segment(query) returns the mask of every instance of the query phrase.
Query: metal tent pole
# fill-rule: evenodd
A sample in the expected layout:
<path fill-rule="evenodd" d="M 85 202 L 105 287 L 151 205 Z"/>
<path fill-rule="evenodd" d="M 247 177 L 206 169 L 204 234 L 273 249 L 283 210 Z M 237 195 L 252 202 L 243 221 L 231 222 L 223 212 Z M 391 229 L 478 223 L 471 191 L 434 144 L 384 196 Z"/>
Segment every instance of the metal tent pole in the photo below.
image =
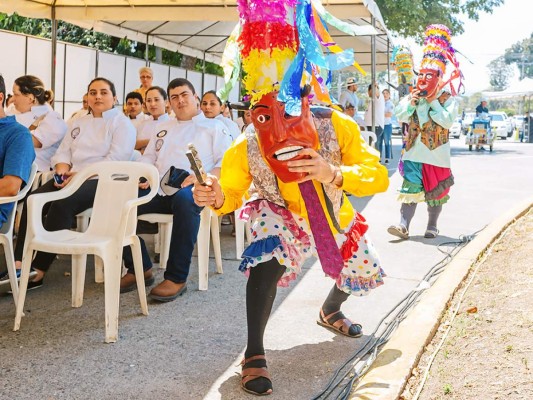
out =
<path fill-rule="evenodd" d="M 371 82 L 372 94 L 371 98 L 372 110 L 371 118 L 372 124 L 372 129 L 374 133 L 376 133 L 375 116 L 375 103 L 374 99 L 375 99 L 377 95 L 374 84 L 376 80 L 376 36 L 372 34 L 371 39 Z M 376 23 L 375 19 L 372 15 L 371 20 L 372 25 L 375 29 Z"/>
<path fill-rule="evenodd" d="M 56 68 L 57 41 L 57 31 L 56 8 L 56 0 L 54 0 L 51 9 L 51 90 L 55 95 Z M 65 99 L 62 100 L 65 101 Z"/>
<path fill-rule="evenodd" d="M 149 66 L 149 34 L 147 34 L 146 36 L 146 40 L 145 57 L 145 65 L 148 66 Z"/>

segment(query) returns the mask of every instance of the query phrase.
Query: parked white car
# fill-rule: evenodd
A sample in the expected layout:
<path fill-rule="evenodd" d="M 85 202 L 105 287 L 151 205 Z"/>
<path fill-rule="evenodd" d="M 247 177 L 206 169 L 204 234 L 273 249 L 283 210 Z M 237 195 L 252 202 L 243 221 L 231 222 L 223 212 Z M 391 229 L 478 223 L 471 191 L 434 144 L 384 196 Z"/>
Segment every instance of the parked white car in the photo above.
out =
<path fill-rule="evenodd" d="M 449 131 L 449 135 L 454 138 L 459 138 L 461 134 L 462 128 L 461 120 L 459 116 L 454 122 L 452 126 Z"/>
<path fill-rule="evenodd" d="M 524 130 L 525 120 L 523 115 L 515 115 L 512 117 L 514 128 L 519 130 L 518 131 L 518 132 L 522 132 Z"/>
<path fill-rule="evenodd" d="M 462 120 L 461 125 L 462 123 L 462 130 L 465 135 L 471 127 L 476 114 L 475 112 L 466 112 L 463 119 Z"/>
<path fill-rule="evenodd" d="M 491 112 L 489 114 L 491 121 L 491 128 L 497 137 L 504 139 L 508 137 L 512 136 L 512 131 L 513 133 L 511 122 L 510 120 L 504 112 Z"/>

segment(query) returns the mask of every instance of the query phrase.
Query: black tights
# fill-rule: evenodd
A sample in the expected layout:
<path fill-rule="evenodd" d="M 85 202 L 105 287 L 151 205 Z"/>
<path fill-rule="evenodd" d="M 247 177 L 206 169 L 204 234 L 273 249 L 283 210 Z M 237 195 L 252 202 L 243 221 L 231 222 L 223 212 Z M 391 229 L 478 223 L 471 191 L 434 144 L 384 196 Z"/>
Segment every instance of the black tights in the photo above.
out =
<path fill-rule="evenodd" d="M 263 339 L 265 330 L 277 292 L 277 283 L 282 276 L 286 269 L 284 266 L 280 265 L 276 259 L 271 260 L 251 268 L 246 290 L 246 298 L 248 333 L 248 340 L 245 355 L 246 359 L 253 356 L 265 354 Z M 327 314 L 340 310 L 340 305 L 350 296 L 342 291 L 334 285 L 323 305 L 323 311 Z M 272 389 L 272 383 L 267 378 L 259 377 L 246 383 L 246 389 L 259 394 L 265 394 Z M 267 366 L 265 358 L 248 362 L 242 368 L 262 368 Z"/>
<path fill-rule="evenodd" d="M 247 321 L 248 323 L 248 340 L 245 358 L 248 358 L 254 355 L 265 354 L 263 340 L 265 330 L 277 292 L 277 283 L 287 268 L 278 263 L 275 258 L 269 261 L 251 268 L 246 290 Z M 350 295 L 342 291 L 334 284 L 322 307 L 324 314 L 327 315 L 339 310 L 341 305 Z M 333 318 L 334 321 L 339 318 Z"/>
<path fill-rule="evenodd" d="M 245 358 L 255 355 L 261 354 L 265 354 L 263 343 L 264 332 L 270 315 L 277 291 L 277 283 L 285 271 L 285 267 L 280 265 L 277 260 L 274 258 L 271 260 L 251 268 L 246 290 L 247 324 L 248 322 L 248 340 Z"/>

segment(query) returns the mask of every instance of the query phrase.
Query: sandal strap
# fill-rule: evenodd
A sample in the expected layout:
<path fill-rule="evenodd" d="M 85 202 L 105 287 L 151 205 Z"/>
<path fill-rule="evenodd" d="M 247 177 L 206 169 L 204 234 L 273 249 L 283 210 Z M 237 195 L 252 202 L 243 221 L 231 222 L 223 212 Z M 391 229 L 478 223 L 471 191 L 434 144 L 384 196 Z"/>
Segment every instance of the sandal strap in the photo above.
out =
<path fill-rule="evenodd" d="M 320 312 L 320 314 L 323 321 L 328 324 L 330 325 L 334 325 L 333 324 L 329 322 L 330 318 L 337 314 L 341 312 L 341 310 L 336 311 L 326 316 L 325 316 L 323 311 L 321 307 Z"/>
<path fill-rule="evenodd" d="M 255 355 L 248 358 L 243 358 L 243 359 L 240 364 L 242 366 L 252 361 L 259 360 L 266 360 L 266 359 L 265 355 Z"/>
<path fill-rule="evenodd" d="M 324 323 L 330 326 L 343 333 L 348 334 L 350 328 L 353 324 L 361 330 L 363 326 L 357 323 L 354 323 L 349 319 L 345 317 L 337 319 L 335 322 L 331 323 L 329 322 L 330 318 L 337 314 L 341 313 L 341 310 L 336 311 L 326 316 L 325 316 L 321 307 L 320 311 L 320 315 Z"/>
<path fill-rule="evenodd" d="M 339 330 L 340 331 L 347 334 L 349 331 L 349 330 L 353 324 L 348 318 L 344 318 L 344 319 L 341 318 L 333 323 L 332 326 Z"/>
<path fill-rule="evenodd" d="M 268 379 L 270 382 L 271 378 L 270 375 L 266 367 L 262 368 L 246 368 L 242 370 L 241 375 L 241 380 L 242 384 L 245 384 L 250 381 L 258 378 L 261 377 Z"/>

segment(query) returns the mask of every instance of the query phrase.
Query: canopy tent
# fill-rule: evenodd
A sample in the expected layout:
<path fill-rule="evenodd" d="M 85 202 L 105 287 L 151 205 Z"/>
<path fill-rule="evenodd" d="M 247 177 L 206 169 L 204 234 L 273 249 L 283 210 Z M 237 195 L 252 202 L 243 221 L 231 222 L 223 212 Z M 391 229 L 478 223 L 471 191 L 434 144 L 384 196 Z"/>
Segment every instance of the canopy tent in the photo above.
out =
<path fill-rule="evenodd" d="M 503 91 L 494 92 L 488 91 L 482 92 L 482 96 L 493 99 L 499 98 L 501 99 L 505 98 L 509 98 L 521 96 L 533 96 L 533 79 L 529 78 L 525 78 L 520 81 L 513 84 L 510 87 Z"/>
<path fill-rule="evenodd" d="M 115 36 L 150 44 L 215 63 L 219 63 L 227 39 L 238 20 L 237 0 L 48 0 L 0 0 L 0 11 L 7 13 L 17 12 L 21 16 L 66 21 L 82 27 Z M 330 33 L 341 47 L 354 50 L 356 60 L 364 70 L 370 70 L 372 62 L 371 36 L 375 36 L 375 65 L 378 70 L 385 70 L 388 65 L 389 37 L 378 7 L 373 0 L 323 0 L 325 8 L 333 15 L 359 27 L 358 36 L 354 37 L 333 29 Z"/>

